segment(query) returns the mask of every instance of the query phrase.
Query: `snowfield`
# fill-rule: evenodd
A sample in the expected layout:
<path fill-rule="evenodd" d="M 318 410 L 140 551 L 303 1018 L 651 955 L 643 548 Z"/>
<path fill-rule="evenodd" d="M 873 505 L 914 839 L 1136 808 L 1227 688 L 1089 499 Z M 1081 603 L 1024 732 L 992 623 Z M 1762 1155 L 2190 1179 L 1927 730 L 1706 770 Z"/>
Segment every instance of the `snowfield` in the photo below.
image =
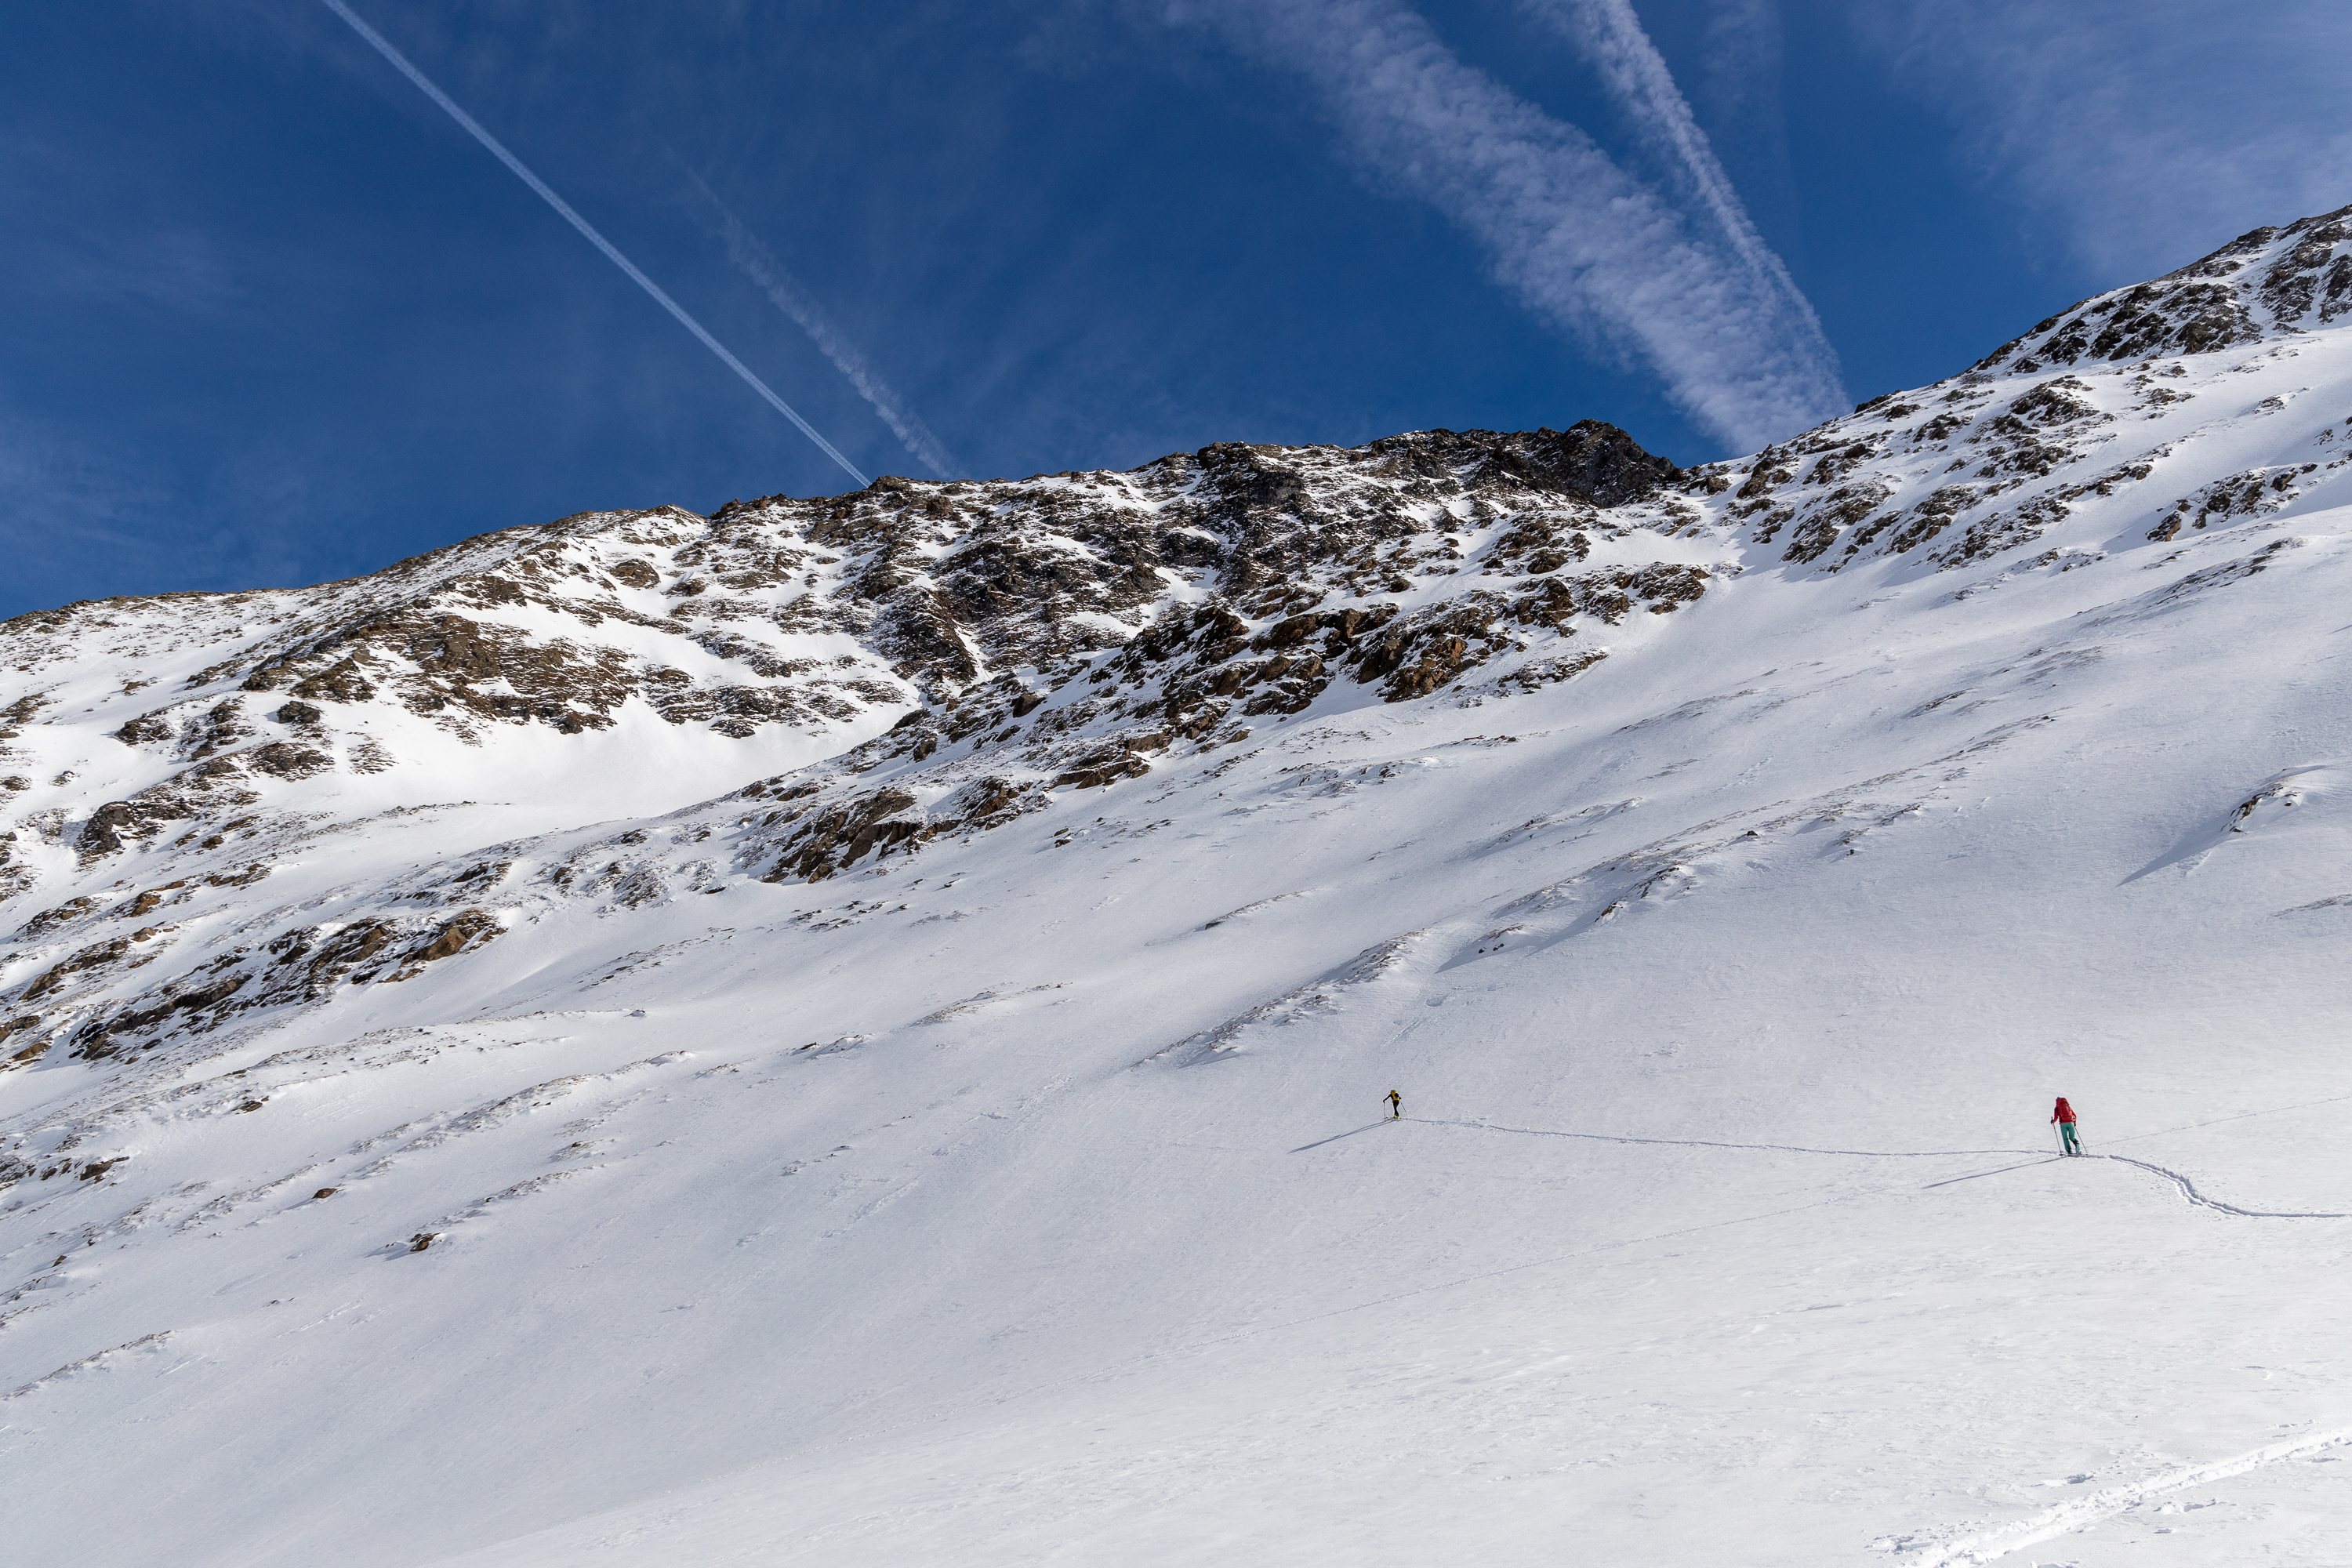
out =
<path fill-rule="evenodd" d="M 826 729 L 691 729 L 615 685 L 606 726 L 452 729 L 386 697 L 332 699 L 326 772 L 247 780 L 248 822 L 122 814 L 112 851 L 89 825 L 180 766 L 114 735 L 140 709 L 125 669 L 181 689 L 262 616 L 249 602 L 107 610 L 185 640 L 23 664 L 13 889 L 0 1016 L 40 1044 L 0 1088 L 0 1432 L 12 1557 L 35 1563 L 248 1568 L 651 1568 L 657 1564 L 1829 1564 L 2309 1565 L 2351 1562 L 2352 971 L 2352 321 L 2330 325 L 2324 289 L 2210 346 L 2065 361 L 2060 318 L 1979 369 L 1766 453 L 1598 510 L 1581 564 L 1702 573 L 1705 591 L 1507 647 L 1399 696 L 1420 644 L 1349 654 L 1372 671 L 1101 764 L 1082 752 L 1177 697 L 1125 651 L 1140 609 L 1076 631 L 1102 647 L 989 653 L 947 693 L 883 658 Z M 1445 605 L 1522 516 L 1438 499 L 1450 554 L 1320 602 Z M 2200 265 L 2256 295 L 2324 231 L 2302 225 Z M 1008 671 L 1033 692 L 961 736 L 924 726 Z M 1213 570 L 1171 567 L 1167 616 L 1208 601 Z M 2089 1158 L 2056 1159 L 2051 1101 L 2076 1106 Z M 1955 510 L 1953 467 L 2011 476 Z M 1570 677 L 1513 681 L 1510 670 L 1595 649 Z M 312 734 L 253 710 L 251 738 Z"/>

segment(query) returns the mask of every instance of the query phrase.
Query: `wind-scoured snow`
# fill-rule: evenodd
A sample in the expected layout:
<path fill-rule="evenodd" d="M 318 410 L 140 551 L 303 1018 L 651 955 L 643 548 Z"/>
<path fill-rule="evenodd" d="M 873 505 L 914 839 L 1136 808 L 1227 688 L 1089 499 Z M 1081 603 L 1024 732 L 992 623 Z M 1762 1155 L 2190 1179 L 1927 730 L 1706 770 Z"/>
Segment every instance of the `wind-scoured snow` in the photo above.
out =
<path fill-rule="evenodd" d="M 2329 305 L 2352 257 L 2339 216 L 2257 235 L 2161 283 L 2087 301 L 1951 381 L 1891 396 L 1750 460 L 1678 471 L 1610 431 L 1423 433 L 1354 449 L 1216 447 L 1137 470 L 617 513 L 488 537 L 349 584 L 70 606 L 0 627 L 0 1420 L 12 1546 L 39 1563 L 415 1565 L 834 1563 L 2335 1563 L 2352 1515 L 2341 1300 L 2351 1215 L 2352 769 L 2352 323 Z M 2088 1159 L 2059 1159 L 2047 1116 L 2061 1093 L 2081 1111 Z"/>

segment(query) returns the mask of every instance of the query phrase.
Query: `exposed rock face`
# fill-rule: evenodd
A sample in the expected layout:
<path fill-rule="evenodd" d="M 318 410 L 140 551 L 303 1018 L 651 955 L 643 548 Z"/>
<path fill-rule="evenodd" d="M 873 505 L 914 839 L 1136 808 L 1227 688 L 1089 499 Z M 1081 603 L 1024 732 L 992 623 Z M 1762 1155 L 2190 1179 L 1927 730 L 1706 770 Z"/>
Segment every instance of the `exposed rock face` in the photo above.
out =
<path fill-rule="evenodd" d="M 206 661 L 110 729 L 120 744 L 181 765 L 89 813 L 72 837 L 85 862 L 110 858 L 179 824 L 221 821 L 262 803 L 268 784 L 381 771 L 401 760 L 392 735 L 404 713 L 475 745 L 519 727 L 575 736 L 610 729 L 632 702 L 667 722 L 747 740 L 770 728 L 819 732 L 919 703 L 927 711 L 898 740 L 919 751 L 1027 714 L 1097 654 L 1135 643 L 1116 690 L 1133 692 L 1146 664 L 1175 658 L 1186 679 L 1156 694 L 1170 732 L 1197 741 L 1226 720 L 1298 711 L 1344 670 L 1402 700 L 1427 694 L 1495 655 L 1497 616 L 1566 636 L 1568 616 L 1619 604 L 1591 587 L 1554 587 L 1541 615 L 1513 612 L 1490 591 L 1447 610 L 1444 579 L 1465 570 L 1531 584 L 1590 556 L 1594 531 L 1621 537 L 1642 520 L 1603 515 L 1641 502 L 1682 476 L 1614 427 L 1588 421 L 1563 432 L 1416 432 L 1348 450 L 1217 445 L 1125 473 L 1062 474 L 1022 481 L 925 484 L 888 476 L 844 497 L 731 502 L 707 520 L 676 508 L 586 515 L 468 541 L 356 580 L 295 592 L 91 602 L 0 626 L 0 647 L 22 675 L 70 668 L 99 642 L 127 660 L 211 643 Z M 47 699 L 35 689 L 1 712 L 0 742 L 33 721 Z M 1307 606 L 1338 597 L 1351 606 L 1307 616 Z M 1494 535 L 1491 550 L 1466 546 L 1465 532 Z"/>
<path fill-rule="evenodd" d="M 1131 470 L 934 485 L 887 476 L 850 495 L 730 502 L 707 520 L 675 507 L 589 514 L 477 538 L 357 579 L 299 591 L 86 602 L 0 625 L 0 653 L 25 684 L 0 714 L 0 748 L 58 717 L 56 693 L 97 661 L 138 672 L 101 696 L 111 777 L 127 750 L 136 786 L 96 801 L 12 773 L 6 788 L 31 791 L 0 845 L 0 901 L 61 873 L 130 877 L 130 893 L 66 902 L 23 924 L 17 940 L 48 946 L 170 905 L 208 907 L 345 823 L 334 793 L 380 773 L 447 794 L 446 746 L 483 750 L 490 791 L 509 763 L 534 768 L 591 737 L 693 731 L 746 750 L 705 795 L 772 770 L 776 755 L 832 758 L 730 799 L 763 805 L 731 845 L 731 863 L 772 880 L 819 880 L 1044 809 L 1056 793 L 1104 789 L 1305 710 L 1337 684 L 1352 700 L 1417 701 L 1510 668 L 1487 696 L 1568 678 L 1605 656 L 1566 640 L 1690 602 L 1706 590 L 1705 551 L 1664 542 L 1697 516 L 1674 500 L 1688 479 L 1612 426 L 1588 421 L 1561 431 L 1408 433 L 1351 449 L 1219 444 Z M 32 974 L 11 1031 L 98 1058 L 217 1026 L 263 1006 L 320 1002 L 340 985 L 392 983 L 489 941 L 496 924 L 420 925 L 406 914 L 271 930 L 155 984 L 122 978 L 174 945 L 176 925 L 84 941 Z M 597 842 L 536 873 L 541 886 L 627 909 L 673 897 L 708 877 L 654 863 L 642 832 Z M 436 903 L 495 889 L 511 856 L 403 895 Z M 914 786 L 860 783 L 877 769 L 930 766 Z"/>
<path fill-rule="evenodd" d="M 2258 356 L 2295 353 L 2296 341 L 2352 311 L 2352 207 L 2278 228 L 2260 228 L 2166 278 L 2095 297 L 2048 319 L 1948 383 L 1878 397 L 1782 447 L 1698 472 L 1704 482 L 1735 485 L 1728 514 L 1747 523 L 1752 542 L 1777 546 L 1781 561 L 1823 572 L 1843 571 L 1861 556 L 1916 554 L 1940 570 L 1962 567 L 2035 542 L 2087 496 L 2111 497 L 2177 464 L 2175 444 L 2128 439 L 2124 425 L 2169 419 L 2218 375 L 2253 362 L 2221 363 L 2225 351 Z M 2320 457 L 2200 482 L 2199 495 L 2149 500 L 2150 521 L 2175 533 L 2210 519 L 2280 509 L 2342 464 L 2340 446 Z"/>
<path fill-rule="evenodd" d="M 468 541 L 357 580 L 297 592 L 93 602 L 19 617 L 0 628 L 12 660 L 26 674 L 71 659 L 90 634 L 138 626 L 235 644 L 181 684 L 190 695 L 130 716 L 112 731 L 121 742 L 197 761 L 238 749 L 262 721 L 316 735 L 365 721 L 355 710 L 389 703 L 477 741 L 489 726 L 542 724 L 567 734 L 604 728 L 634 698 L 670 721 L 747 736 L 761 726 L 845 720 L 869 708 L 951 698 L 991 675 L 1023 666 L 1045 672 L 1128 639 L 1163 606 L 1208 595 L 1262 613 L 1354 583 L 1404 584 L 1444 573 L 1459 550 L 1429 539 L 1466 517 L 1513 517 L 1517 528 L 1489 567 L 1545 573 L 1590 549 L 1557 528 L 1644 498 L 1680 474 L 1613 427 L 1588 421 L 1562 433 L 1419 432 L 1350 450 L 1217 445 L 1124 474 L 1066 474 L 1015 482 L 926 484 L 887 476 L 845 497 L 731 502 L 707 521 L 676 508 L 583 516 Z M 0 713 L 13 727 L 28 721 L 42 700 L 37 692 Z M 318 768 L 278 745 L 262 770 Z M 266 709 L 237 694 L 285 694 Z M 692 656 L 647 656 L 649 643 Z"/>
<path fill-rule="evenodd" d="M 2157 356 L 2210 353 L 2273 333 L 2327 324 L 2352 309 L 2352 258 L 2343 243 L 2352 232 L 2352 205 L 2280 227 L 2258 227 L 2192 264 L 2152 281 L 2094 297 L 2050 318 L 1979 363 L 1975 369 L 2032 373 L 2047 365 L 2100 360 L 2117 363 Z"/>
<path fill-rule="evenodd" d="M 0 1061 L 139 1052 L 480 952 L 525 908 L 584 900 L 611 915 L 721 889 L 730 877 L 814 883 L 894 864 L 1067 802 L 1100 800 L 1302 717 L 1412 703 L 1507 701 L 1643 650 L 1731 576 L 1823 577 L 1876 561 L 1885 573 L 2068 570 L 2104 559 L 2104 548 L 2028 549 L 2084 510 L 2117 542 L 2169 546 L 2236 523 L 2261 527 L 2352 461 L 2352 425 L 2289 420 L 2294 447 L 2251 465 L 2246 429 L 2289 406 L 2284 393 L 2247 410 L 2215 395 L 2352 311 L 2352 209 L 2247 237 L 2172 276 L 2063 311 L 1957 378 L 1885 397 L 1750 458 L 1680 469 L 1601 423 L 1524 433 L 1421 431 L 1348 448 L 1220 443 L 1129 470 L 930 484 L 887 476 L 850 495 L 595 513 L 476 538 L 357 579 L 295 591 L 90 601 L 0 625 L 0 900 L 16 931 L 0 955 Z M 347 834 L 398 833 L 422 814 L 553 791 L 633 765 L 656 805 L 596 813 L 625 824 L 440 848 L 333 916 L 246 900 L 277 867 Z"/>

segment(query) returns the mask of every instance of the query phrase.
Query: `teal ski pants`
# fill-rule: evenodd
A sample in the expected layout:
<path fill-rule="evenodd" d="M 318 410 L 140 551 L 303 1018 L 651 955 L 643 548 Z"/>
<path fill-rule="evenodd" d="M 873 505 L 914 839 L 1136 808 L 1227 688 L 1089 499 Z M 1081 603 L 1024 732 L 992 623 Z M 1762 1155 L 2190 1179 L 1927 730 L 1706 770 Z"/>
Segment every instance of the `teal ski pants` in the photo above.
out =
<path fill-rule="evenodd" d="M 2080 1154 L 2075 1123 L 2061 1121 L 2058 1125 L 2061 1132 L 2064 1152 L 2071 1154 Z"/>

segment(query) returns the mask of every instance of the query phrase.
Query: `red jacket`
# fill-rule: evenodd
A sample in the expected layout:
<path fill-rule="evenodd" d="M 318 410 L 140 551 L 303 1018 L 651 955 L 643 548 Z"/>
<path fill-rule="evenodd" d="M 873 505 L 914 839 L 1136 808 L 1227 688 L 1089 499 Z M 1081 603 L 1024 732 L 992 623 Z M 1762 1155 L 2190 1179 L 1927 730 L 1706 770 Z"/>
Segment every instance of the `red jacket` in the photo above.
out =
<path fill-rule="evenodd" d="M 2052 1121 L 2070 1124 L 2076 1122 L 2076 1116 L 2066 1100 L 2062 1097 L 2056 1100 Z"/>

